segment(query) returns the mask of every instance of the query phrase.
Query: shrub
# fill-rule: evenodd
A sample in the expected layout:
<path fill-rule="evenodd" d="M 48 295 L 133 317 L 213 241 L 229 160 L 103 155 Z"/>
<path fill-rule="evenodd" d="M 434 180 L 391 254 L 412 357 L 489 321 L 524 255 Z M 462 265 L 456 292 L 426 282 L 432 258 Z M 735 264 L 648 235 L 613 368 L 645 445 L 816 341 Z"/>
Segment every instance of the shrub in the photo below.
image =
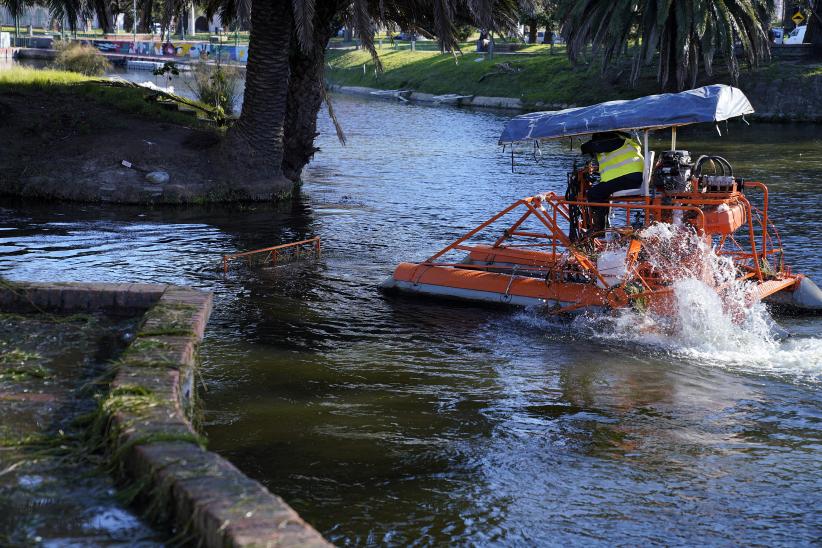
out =
<path fill-rule="evenodd" d="M 475 28 L 469 25 L 462 25 L 456 27 L 456 34 L 458 41 L 463 42 L 467 41 L 471 35 L 475 32 Z"/>
<path fill-rule="evenodd" d="M 55 66 L 61 69 L 79 73 L 90 76 L 99 76 L 105 73 L 111 66 L 110 62 L 95 48 L 91 46 L 69 41 L 63 42 L 55 42 L 55 47 L 57 54 L 55 61 Z"/>
<path fill-rule="evenodd" d="M 239 96 L 240 72 L 238 68 L 230 66 L 212 65 L 202 62 L 195 65 L 192 82 L 189 86 L 200 102 L 222 109 L 226 115 L 232 115 Z"/>

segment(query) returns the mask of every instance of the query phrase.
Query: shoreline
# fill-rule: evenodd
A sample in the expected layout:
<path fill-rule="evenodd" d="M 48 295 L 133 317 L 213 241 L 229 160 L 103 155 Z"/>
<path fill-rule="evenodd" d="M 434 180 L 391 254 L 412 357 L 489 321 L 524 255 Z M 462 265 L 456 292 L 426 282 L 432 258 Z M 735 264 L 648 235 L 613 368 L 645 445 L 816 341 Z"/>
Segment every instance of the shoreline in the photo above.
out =
<path fill-rule="evenodd" d="M 441 103 L 484 108 L 498 108 L 521 112 L 558 110 L 663 93 L 659 88 L 655 75 L 645 73 L 633 87 L 624 76 L 627 67 L 615 66 L 604 72 L 596 62 L 572 64 L 562 52 L 549 53 L 540 46 L 535 46 L 523 55 L 501 55 L 491 60 L 479 53 L 465 53 L 456 60 L 435 52 L 380 51 L 383 70 L 379 72 L 368 54 L 362 51 L 330 52 L 326 54 L 325 80 L 331 89 L 343 93 L 377 97 L 384 94 L 394 98 L 401 91 L 403 100 L 425 103 Z M 710 76 L 702 74 L 692 87 L 716 84 L 734 85 L 745 93 L 756 111 L 749 119 L 771 122 L 822 122 L 822 64 L 808 59 L 801 62 L 781 55 L 779 59 L 740 73 L 736 83 L 722 66 Z M 443 101 L 444 96 L 451 96 L 451 100 Z"/>
<path fill-rule="evenodd" d="M 503 97 L 471 96 L 462 96 L 450 97 L 446 95 L 438 95 L 410 90 L 388 90 L 359 86 L 347 86 L 330 84 L 328 88 L 330 92 L 367 97 L 375 99 L 392 99 L 415 102 L 435 104 L 445 104 L 455 106 L 514 110 L 522 112 L 530 107 L 519 98 Z M 394 94 L 380 92 L 397 92 Z"/>
<path fill-rule="evenodd" d="M 540 102 L 526 102 L 514 97 L 497 97 L 473 95 L 461 96 L 455 93 L 442 95 L 421 92 L 410 89 L 398 90 L 393 90 L 360 86 L 349 86 L 327 83 L 328 91 L 345 95 L 364 97 L 377 100 L 391 100 L 426 104 L 434 106 L 447 106 L 506 110 L 518 113 L 558 110 L 577 107 L 589 106 L 585 104 L 548 104 Z M 803 123 L 822 124 L 822 111 L 804 118 L 800 118 L 783 111 L 762 111 L 758 110 L 749 116 L 750 120 L 768 123 Z"/>
<path fill-rule="evenodd" d="M 388 85 L 376 87 L 336 82 L 342 71 L 351 70 L 337 67 L 334 63 L 342 56 L 359 54 L 358 50 L 330 49 L 326 54 L 326 85 L 331 92 L 383 99 L 391 99 L 430 104 L 526 112 L 559 110 L 613 100 L 633 98 L 663 92 L 647 86 L 628 90 L 606 87 L 586 96 L 577 102 L 536 100 L 526 98 L 537 94 L 541 86 L 527 85 L 523 90 L 522 97 L 474 93 L 458 87 L 471 88 L 475 86 L 467 80 L 457 81 L 451 89 L 440 88 L 440 93 L 423 91 L 415 87 L 411 77 L 400 90 Z M 749 98 L 756 112 L 749 117 L 755 121 L 779 123 L 790 122 L 822 123 L 822 64 L 809 63 L 802 65 L 787 61 L 779 61 L 753 72 L 742 72 L 737 85 Z M 186 68 L 204 60 L 182 57 L 143 55 L 138 53 L 102 52 L 116 64 L 125 64 L 129 61 L 156 63 L 172 61 Z M 51 59 L 55 51 L 33 48 L 14 48 L 11 53 L 20 59 Z M 533 59 L 544 56 L 541 61 L 547 63 L 563 63 L 561 54 L 522 53 Z M 501 65 L 512 66 L 517 65 L 516 58 L 500 54 Z M 401 64 L 385 70 L 379 80 L 385 80 L 392 71 L 403 71 L 406 67 Z M 709 81 L 699 81 L 697 86 L 713 83 L 729 83 L 725 77 L 716 76 Z M 473 65 L 469 61 L 484 58 L 483 54 L 468 53 L 462 65 Z M 432 66 L 425 74 L 427 78 L 437 78 L 438 67 Z M 390 55 L 412 55 L 408 52 L 386 51 L 381 55 L 387 59 Z M 246 64 L 228 61 L 230 65 L 244 72 Z M 544 84 L 554 86 L 558 83 L 547 73 Z M 586 79 L 581 70 L 575 78 Z M 419 82 L 431 88 L 431 83 L 424 80 Z M 566 93 L 568 97 L 579 98 L 578 94 Z M 465 70 L 454 64 L 453 71 Z M 486 70 L 490 68 L 487 61 L 482 64 Z M 431 52 L 417 52 L 413 55 L 426 54 Z M 341 79 L 348 81 L 350 73 Z M 556 98 L 565 98 L 561 93 Z"/>

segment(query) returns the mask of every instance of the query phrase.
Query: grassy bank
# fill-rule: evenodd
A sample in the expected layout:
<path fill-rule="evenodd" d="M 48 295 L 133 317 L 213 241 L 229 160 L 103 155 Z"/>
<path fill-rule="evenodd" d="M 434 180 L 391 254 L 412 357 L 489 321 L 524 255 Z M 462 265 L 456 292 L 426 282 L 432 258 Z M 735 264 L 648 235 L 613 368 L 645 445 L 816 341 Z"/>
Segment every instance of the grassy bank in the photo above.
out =
<path fill-rule="evenodd" d="M 269 180 L 244 178 L 237 175 L 237 164 L 228 161 L 221 149 L 223 130 L 211 122 L 177 110 L 177 103 L 157 103 L 151 96 L 156 93 L 140 87 L 111 87 L 111 82 L 66 72 L 16 69 L 0 72 L 0 115 L 7 138 L 0 150 L 0 194 L 36 200 L 61 200 L 139 204 L 175 204 L 280 199 L 294 190 L 292 183 L 284 179 Z"/>
<path fill-rule="evenodd" d="M 406 89 L 425 93 L 470 95 L 519 98 L 529 107 L 591 104 L 607 100 L 632 98 L 658 92 L 655 63 L 646 69 L 635 89 L 626 83 L 630 70 L 629 61 L 610 66 L 604 73 L 597 62 L 575 67 L 568 61 L 564 48 L 557 47 L 551 55 L 548 46 L 539 45 L 526 48 L 520 53 L 509 55 L 499 54 L 490 62 L 474 52 L 457 57 L 430 51 L 392 50 L 387 46 L 379 51 L 385 72 L 377 74 L 369 53 L 362 51 L 328 51 L 326 77 L 331 85 L 362 86 L 383 89 Z M 808 63 L 798 64 L 774 62 L 752 72 L 743 70 L 740 76 L 740 87 L 747 91 L 761 84 L 783 79 L 804 79 L 818 77 L 822 72 L 822 66 Z M 698 84 L 731 83 L 722 61 L 717 60 L 713 77 L 702 76 Z"/>
<path fill-rule="evenodd" d="M 24 67 L 15 67 L 0 71 L 0 95 L 7 93 L 27 94 L 44 93 L 63 99 L 67 113 L 75 110 L 75 101 L 91 101 L 115 108 L 125 113 L 132 114 L 152 120 L 191 126 L 205 124 L 192 115 L 169 109 L 145 98 L 150 94 L 150 90 L 105 87 L 98 84 L 99 78 L 85 76 L 74 72 Z"/>
<path fill-rule="evenodd" d="M 386 89 L 410 89 L 421 92 L 437 94 L 450 93 L 496 97 L 516 97 L 529 104 L 585 104 L 599 101 L 603 98 L 625 98 L 639 96 L 653 91 L 653 79 L 644 79 L 636 90 L 631 88 L 624 82 L 624 73 L 619 76 L 619 69 L 603 77 L 599 65 L 572 67 L 563 48 L 557 47 L 551 55 L 548 46 L 533 46 L 511 55 L 497 55 L 492 62 L 475 53 L 467 53 L 456 58 L 436 52 L 380 50 L 380 55 L 384 68 L 383 74 L 376 74 L 369 54 L 363 51 L 328 52 L 326 76 L 330 83 L 339 85 L 362 86 Z"/>

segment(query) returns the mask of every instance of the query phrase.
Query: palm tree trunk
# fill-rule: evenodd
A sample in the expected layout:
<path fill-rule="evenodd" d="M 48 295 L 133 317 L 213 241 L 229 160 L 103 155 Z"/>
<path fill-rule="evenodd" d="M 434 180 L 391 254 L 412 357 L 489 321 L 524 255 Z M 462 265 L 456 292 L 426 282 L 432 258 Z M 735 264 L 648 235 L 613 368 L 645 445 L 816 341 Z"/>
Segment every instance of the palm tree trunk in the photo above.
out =
<path fill-rule="evenodd" d="M 104 34 L 109 34 L 112 30 L 112 15 L 109 2 L 103 0 L 96 0 L 94 3 L 94 10 L 98 19 L 98 23 Z"/>
<path fill-rule="evenodd" d="M 304 52 L 293 38 L 290 59 L 290 74 L 285 125 L 284 153 L 282 163 L 283 174 L 292 181 L 299 181 L 302 171 L 318 149 L 313 144 L 318 133 L 316 128 L 317 116 L 324 97 L 324 64 L 326 47 L 335 30 L 332 23 L 335 13 L 335 3 L 327 2 L 317 6 L 314 21 L 314 28 L 312 48 L 308 53 Z"/>
<path fill-rule="evenodd" d="M 812 6 L 808 8 L 809 17 L 808 26 L 804 40 L 804 42 L 812 44 L 814 53 L 817 59 L 822 58 L 822 9 Z"/>
<path fill-rule="evenodd" d="M 246 188 L 256 188 L 254 197 L 259 198 L 263 189 L 269 188 L 273 194 L 286 190 L 282 178 L 283 140 L 290 71 L 289 62 L 289 51 L 292 35 L 292 17 L 290 3 L 286 0 L 253 0 L 251 12 L 251 28 L 244 97 L 241 114 L 236 124 L 231 127 L 224 143 L 224 154 L 227 168 L 233 169 L 235 182 Z"/>

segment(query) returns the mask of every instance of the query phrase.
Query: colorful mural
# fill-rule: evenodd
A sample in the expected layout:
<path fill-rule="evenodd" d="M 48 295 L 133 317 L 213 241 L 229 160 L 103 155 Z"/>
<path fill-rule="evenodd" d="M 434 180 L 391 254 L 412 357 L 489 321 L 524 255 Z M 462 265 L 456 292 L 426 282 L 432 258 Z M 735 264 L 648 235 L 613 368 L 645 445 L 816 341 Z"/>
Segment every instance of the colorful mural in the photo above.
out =
<path fill-rule="evenodd" d="M 92 40 L 80 40 L 80 42 L 93 46 L 104 53 L 158 57 L 171 57 L 187 59 L 215 59 L 219 56 L 222 61 L 233 61 L 243 63 L 247 61 L 248 45 L 223 45 L 200 42 L 169 42 L 163 43 L 156 41 L 114 41 Z"/>

